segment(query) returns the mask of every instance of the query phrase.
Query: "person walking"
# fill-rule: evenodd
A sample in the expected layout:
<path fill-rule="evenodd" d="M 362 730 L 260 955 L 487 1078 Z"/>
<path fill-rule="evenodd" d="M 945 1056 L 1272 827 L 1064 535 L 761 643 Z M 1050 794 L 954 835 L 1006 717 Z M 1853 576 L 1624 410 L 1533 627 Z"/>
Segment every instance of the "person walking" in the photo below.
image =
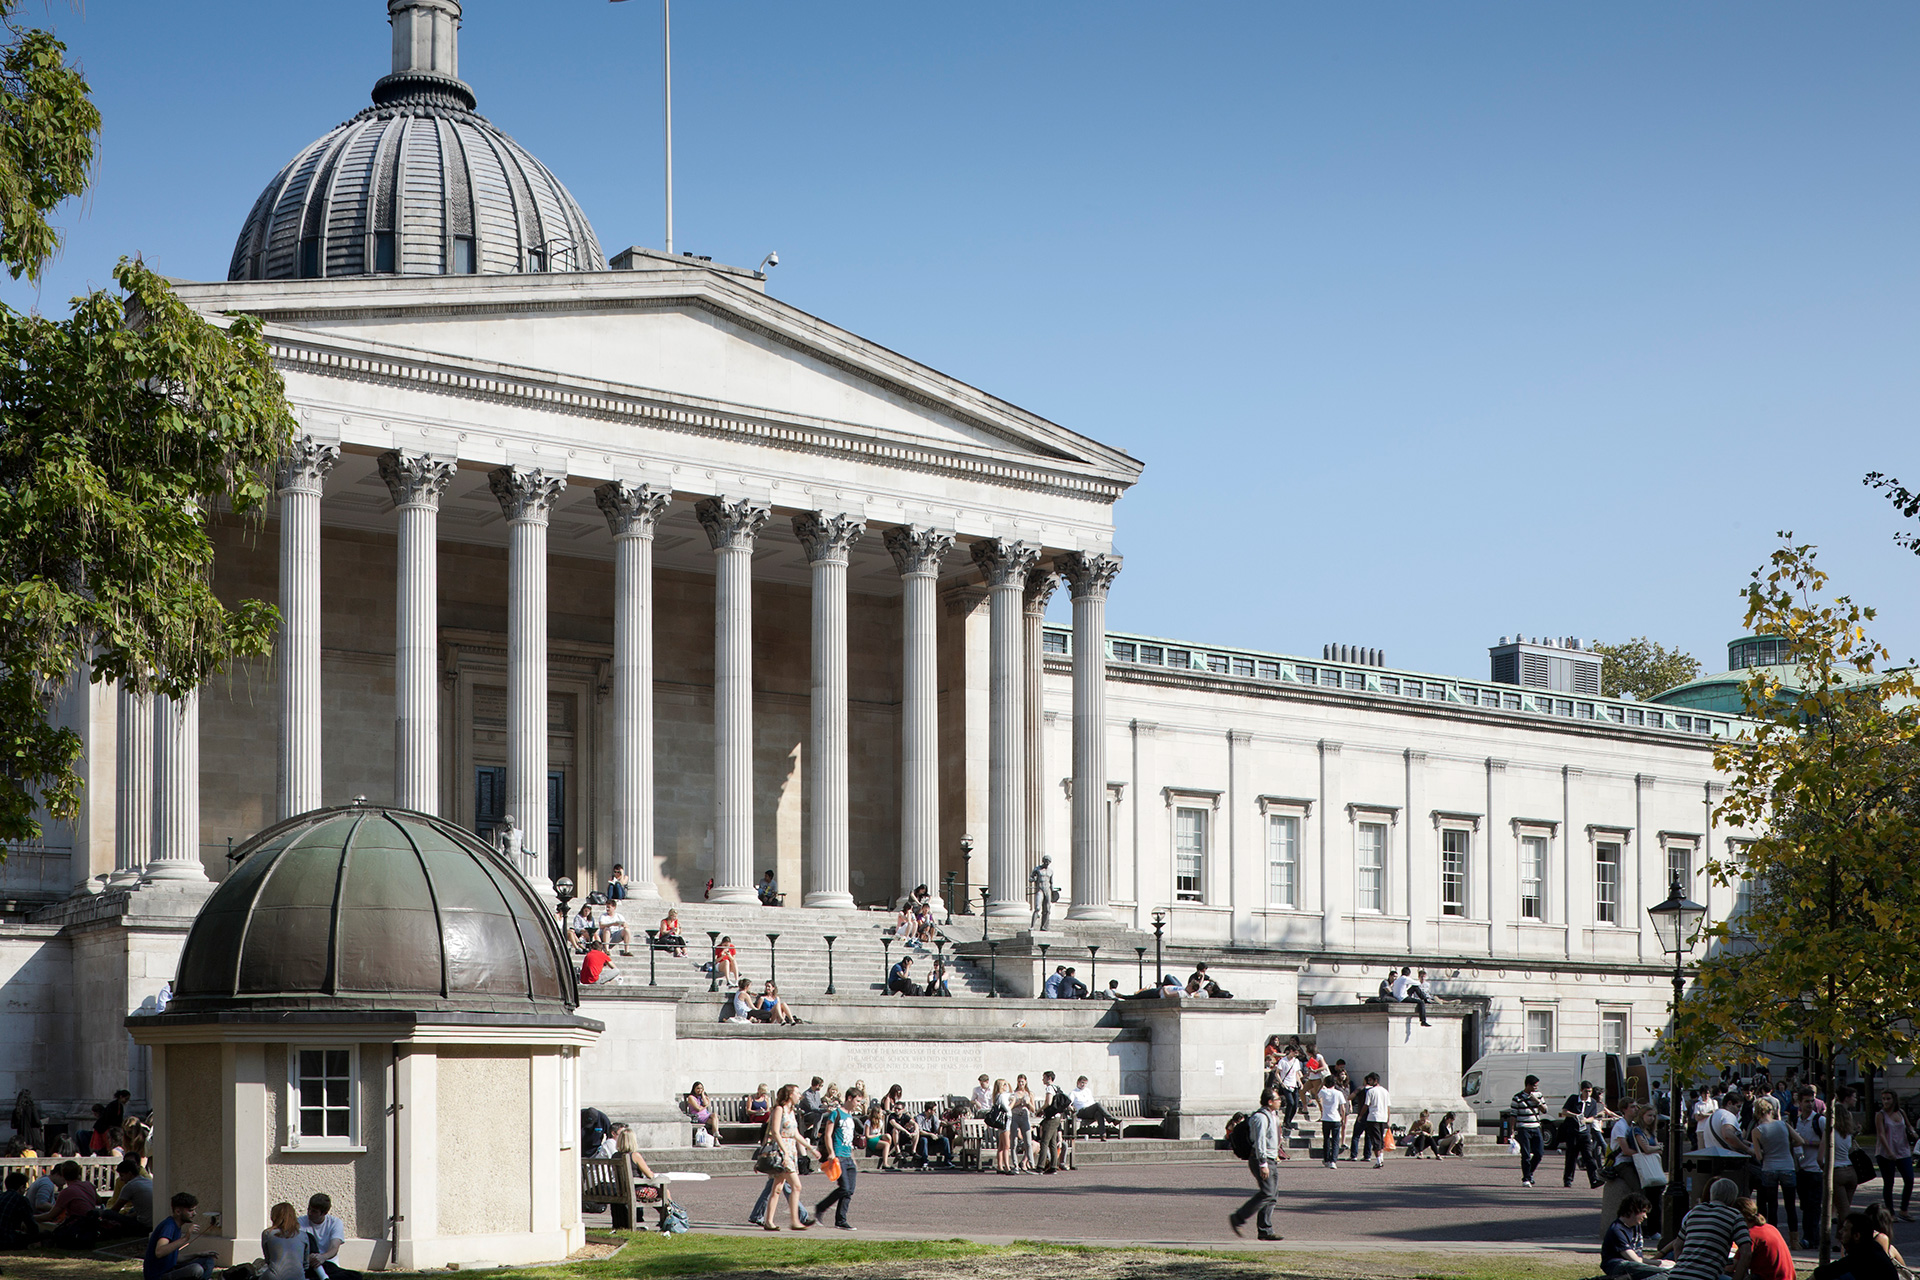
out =
<path fill-rule="evenodd" d="M 1796 1148 L 1802 1140 L 1780 1116 L 1777 1100 L 1772 1095 L 1763 1095 L 1755 1100 L 1755 1122 L 1750 1138 L 1759 1165 L 1757 1207 L 1767 1222 L 1778 1225 L 1781 1198 L 1785 1201 L 1787 1236 L 1797 1237 L 1799 1233 L 1799 1215 L 1797 1208 Z"/>
<path fill-rule="evenodd" d="M 1521 1163 L 1522 1185 L 1530 1187 L 1534 1185 L 1534 1174 L 1543 1157 L 1544 1149 L 1542 1125 L 1546 1115 L 1546 1105 L 1537 1088 L 1539 1081 L 1538 1075 L 1525 1076 L 1522 1090 L 1513 1095 L 1510 1101 L 1514 1136 L 1518 1144 Z"/>
<path fill-rule="evenodd" d="M 1825 1181 L 1820 1161 L 1822 1144 L 1827 1118 L 1816 1111 L 1813 1105 L 1815 1092 L 1811 1086 L 1801 1085 L 1795 1095 L 1797 1117 L 1793 1128 L 1800 1140 L 1794 1147 L 1796 1190 L 1802 1230 L 1789 1242 L 1795 1247 L 1814 1247 L 1820 1242 L 1824 1228 Z"/>
<path fill-rule="evenodd" d="M 824 1221 L 829 1208 L 835 1208 L 834 1227 L 845 1230 L 855 1230 L 849 1219 L 849 1211 L 857 1183 L 856 1152 L 854 1133 L 855 1117 L 859 1114 L 864 1098 L 856 1086 L 824 1115 L 822 1141 L 820 1146 L 823 1162 L 830 1157 L 839 1166 L 834 1189 L 814 1207 L 815 1221 Z"/>
<path fill-rule="evenodd" d="M 1900 1107 L 1895 1093 L 1890 1088 L 1881 1093 L 1882 1106 L 1875 1116 L 1877 1164 L 1881 1175 L 1883 1204 L 1903 1221 L 1915 1221 L 1909 1211 L 1914 1182 L 1914 1166 L 1913 1147 L 1916 1134 L 1911 1121 Z M 1900 1207 L 1895 1212 L 1893 1198 L 1893 1179 L 1896 1171 L 1903 1177 Z"/>
<path fill-rule="evenodd" d="M 1296 1046 L 1288 1045 L 1280 1053 L 1272 1068 L 1270 1084 L 1279 1091 L 1283 1111 L 1282 1134 L 1290 1137 L 1295 1119 L 1302 1106 L 1300 1091 L 1303 1075 L 1303 1065 Z"/>
<path fill-rule="evenodd" d="M 1320 1114 L 1323 1139 L 1323 1154 L 1327 1168 L 1336 1169 L 1344 1122 L 1349 1104 L 1346 1092 L 1330 1079 L 1322 1085 L 1316 1099 Z"/>
<path fill-rule="evenodd" d="M 1376 1073 L 1368 1073 L 1365 1079 L 1365 1099 L 1367 1107 L 1367 1148 L 1371 1150 L 1373 1166 L 1377 1169 L 1382 1167 L 1387 1129 L 1390 1123 L 1391 1095 L 1381 1082 L 1380 1076 Z"/>
<path fill-rule="evenodd" d="M 1244 1236 L 1244 1224 L 1251 1217 L 1256 1219 L 1258 1238 L 1263 1241 L 1280 1241 L 1283 1237 L 1273 1230 L 1273 1214 L 1277 1204 L 1280 1127 L 1278 1090 L 1269 1088 L 1263 1092 L 1260 1108 L 1248 1120 L 1251 1153 L 1247 1162 L 1256 1184 L 1256 1193 L 1229 1216 L 1229 1225 L 1236 1236 Z"/>
<path fill-rule="evenodd" d="M 799 1087 L 790 1083 L 780 1087 L 767 1123 L 766 1134 L 777 1146 L 783 1168 L 774 1176 L 788 1194 L 792 1230 L 807 1230 L 812 1224 L 802 1219 L 802 1190 L 799 1169 L 801 1131 L 796 1113 L 796 1105 Z M 763 1222 L 763 1226 L 770 1230 L 780 1229 L 769 1222 Z M 773 1206 L 768 1204 L 769 1217 Z"/>
<path fill-rule="evenodd" d="M 1565 1150 L 1563 1187 L 1572 1188 L 1576 1164 L 1586 1170 L 1592 1188 L 1597 1189 L 1603 1180 L 1601 1174 L 1602 1149 L 1600 1139 L 1602 1123 L 1620 1118 L 1609 1110 L 1590 1081 L 1582 1080 L 1577 1094 L 1569 1096 L 1561 1112 L 1563 1126 L 1561 1137 Z"/>

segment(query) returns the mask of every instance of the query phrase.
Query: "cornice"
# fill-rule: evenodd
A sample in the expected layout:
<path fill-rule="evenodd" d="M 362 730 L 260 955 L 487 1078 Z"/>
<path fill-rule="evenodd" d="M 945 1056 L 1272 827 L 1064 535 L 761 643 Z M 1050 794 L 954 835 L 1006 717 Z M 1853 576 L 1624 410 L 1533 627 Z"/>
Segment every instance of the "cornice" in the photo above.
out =
<path fill-rule="evenodd" d="M 563 414 L 693 436 L 736 440 L 790 451 L 846 458 L 1028 490 L 1114 503 L 1130 485 L 1133 479 L 1087 474 L 1037 460 L 1023 460 L 985 450 L 948 447 L 880 429 L 802 418 L 772 419 L 741 407 L 536 370 L 440 355 L 428 359 L 376 344 L 329 342 L 269 330 L 270 353 L 278 366 L 326 377 L 388 386 L 426 388 L 442 395 Z"/>

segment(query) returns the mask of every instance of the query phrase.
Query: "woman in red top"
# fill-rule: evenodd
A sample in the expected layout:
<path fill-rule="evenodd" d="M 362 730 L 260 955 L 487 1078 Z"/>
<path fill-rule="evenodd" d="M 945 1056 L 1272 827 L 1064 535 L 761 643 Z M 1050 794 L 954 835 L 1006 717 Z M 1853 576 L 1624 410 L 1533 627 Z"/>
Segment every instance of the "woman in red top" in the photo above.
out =
<path fill-rule="evenodd" d="M 1795 1268 L 1793 1258 L 1784 1238 L 1761 1214 L 1753 1197 L 1742 1197 L 1736 1201 L 1736 1206 L 1746 1221 L 1751 1241 L 1751 1251 L 1747 1274 L 1753 1280 L 1795 1280 Z"/>
<path fill-rule="evenodd" d="M 729 982 L 736 982 L 739 977 L 736 962 L 737 950 L 731 942 L 730 936 L 723 936 L 713 950 L 713 963 L 717 978 Z"/>

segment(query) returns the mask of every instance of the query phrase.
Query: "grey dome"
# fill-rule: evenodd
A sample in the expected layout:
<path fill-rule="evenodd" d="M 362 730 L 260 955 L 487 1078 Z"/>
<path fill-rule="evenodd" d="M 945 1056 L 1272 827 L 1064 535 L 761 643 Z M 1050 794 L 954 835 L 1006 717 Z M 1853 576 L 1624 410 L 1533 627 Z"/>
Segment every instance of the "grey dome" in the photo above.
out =
<path fill-rule="evenodd" d="M 450 822 L 409 810 L 355 804 L 312 811 L 268 828 L 235 851 L 236 867 L 212 894 L 194 921 L 183 950 L 169 1014 L 334 1010 L 459 1011 L 480 1014 L 564 1014 L 579 1002 L 570 953 L 553 917 L 523 877 L 486 843 Z"/>
<path fill-rule="evenodd" d="M 457 34 L 461 7 L 452 0 L 388 0 L 394 31 L 394 67 L 373 89 L 374 104 L 305 148 L 268 184 L 249 214 L 231 257 L 229 280 L 264 280 L 373 275 L 510 274 L 532 271 L 596 271 L 606 269 L 599 242 L 575 199 L 544 165 L 475 111 L 475 95 L 457 75 Z"/>

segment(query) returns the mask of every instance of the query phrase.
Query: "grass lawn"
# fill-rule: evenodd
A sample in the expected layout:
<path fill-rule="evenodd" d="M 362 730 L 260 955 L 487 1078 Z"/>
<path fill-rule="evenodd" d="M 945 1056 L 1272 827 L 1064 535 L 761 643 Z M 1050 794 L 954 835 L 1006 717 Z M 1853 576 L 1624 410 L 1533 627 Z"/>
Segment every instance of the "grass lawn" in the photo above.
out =
<path fill-rule="evenodd" d="M 674 1236 L 592 1233 L 594 1242 L 625 1240 L 625 1247 L 611 1257 L 494 1274 L 559 1280 L 663 1280 L 668 1277 L 729 1275 L 767 1280 L 925 1280 L 927 1263 L 959 1258 L 968 1280 L 1151 1280 L 1177 1273 L 1181 1280 L 1583 1280 L 1594 1273 L 1593 1264 L 1530 1256 L 1384 1252 L 1331 1255 L 1280 1251 L 1269 1253 L 1111 1249 L 1030 1242 L 995 1247 L 961 1239 L 889 1241 L 843 1237 L 800 1239 L 695 1233 Z M 0 1256 L 6 1280 L 80 1280 L 90 1277 L 138 1275 L 138 1264 L 109 1262 L 90 1257 L 34 1251 Z"/>

